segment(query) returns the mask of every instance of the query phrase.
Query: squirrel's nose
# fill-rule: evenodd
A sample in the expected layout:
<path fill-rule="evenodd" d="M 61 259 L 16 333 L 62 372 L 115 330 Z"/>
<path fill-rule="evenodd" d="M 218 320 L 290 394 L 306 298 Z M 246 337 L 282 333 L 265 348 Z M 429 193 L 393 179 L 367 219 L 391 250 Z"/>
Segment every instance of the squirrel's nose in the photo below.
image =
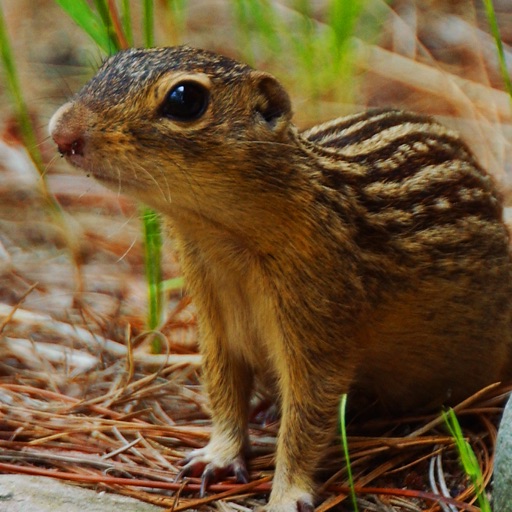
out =
<path fill-rule="evenodd" d="M 83 156 L 83 152 L 85 143 L 84 133 L 84 129 L 78 115 L 71 119 L 68 113 L 71 109 L 72 105 L 68 103 L 59 108 L 51 118 L 49 124 L 49 131 L 52 138 L 57 145 L 59 153 L 64 156 L 71 156 L 78 155 Z"/>
<path fill-rule="evenodd" d="M 56 142 L 58 149 L 59 153 L 64 156 L 77 155 L 83 156 L 84 141 L 82 137 L 75 137 L 74 134 L 63 134 L 58 132 L 53 136 L 53 140 Z"/>

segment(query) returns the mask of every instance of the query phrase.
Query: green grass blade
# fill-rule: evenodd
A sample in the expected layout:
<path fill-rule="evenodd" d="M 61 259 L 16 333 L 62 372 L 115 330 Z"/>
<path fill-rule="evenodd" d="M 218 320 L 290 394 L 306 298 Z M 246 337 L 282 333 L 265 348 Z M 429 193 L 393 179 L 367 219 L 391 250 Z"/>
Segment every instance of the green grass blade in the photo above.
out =
<path fill-rule="evenodd" d="M 348 446 L 348 442 L 346 428 L 346 413 L 347 395 L 346 393 L 341 396 L 340 407 L 340 418 L 341 436 L 342 444 L 346 465 L 350 491 L 350 495 L 354 512 L 358 512 L 358 507 L 354 485 L 353 477 L 351 467 Z"/>
<path fill-rule="evenodd" d="M 54 0 L 73 20 L 106 54 L 110 53 L 112 47 L 112 43 L 107 32 L 102 24 L 101 18 L 91 8 L 85 0 Z"/>
<path fill-rule="evenodd" d="M 116 32 L 112 20 L 112 13 L 110 12 L 110 8 L 107 2 L 109 0 L 94 0 L 94 3 L 103 23 L 103 26 L 107 33 L 110 44 L 109 54 L 114 52 L 112 51 L 118 51 L 123 48 L 121 42 Z"/>
<path fill-rule="evenodd" d="M 145 248 L 145 263 L 146 277 L 148 285 L 149 311 L 148 312 L 148 327 L 152 330 L 156 329 L 160 322 L 161 308 L 161 283 L 162 279 L 161 270 L 161 253 L 162 241 L 159 217 L 154 211 L 148 208 L 143 208 L 141 217 L 143 221 Z"/>
<path fill-rule="evenodd" d="M 490 504 L 485 493 L 484 479 L 475 454 L 469 443 L 465 440 L 459 423 L 453 409 L 450 408 L 447 412 L 443 411 L 443 418 L 451 435 L 454 439 L 458 451 L 461 464 L 465 472 L 472 481 L 480 508 L 482 512 L 491 512 Z"/>
<path fill-rule="evenodd" d="M 144 0 L 143 7 L 143 25 L 144 43 L 146 47 L 150 47 L 154 46 L 154 4 L 153 0 Z"/>
<path fill-rule="evenodd" d="M 123 0 L 122 5 L 122 27 L 127 41 L 130 46 L 133 46 L 134 41 L 133 36 L 133 29 L 131 19 L 131 11 L 130 0 Z"/>
<path fill-rule="evenodd" d="M 108 28 L 111 24 L 111 19 L 108 4 L 107 6 L 106 0 L 94 0 L 94 4 L 99 15 L 102 21 L 103 26 L 104 28 Z"/>
<path fill-rule="evenodd" d="M 158 215 L 153 211 L 147 208 L 143 211 L 142 220 L 144 232 L 145 248 L 145 266 L 148 285 L 149 302 L 148 323 L 149 329 L 154 330 L 159 326 L 163 308 L 162 280 L 161 263 L 162 246 L 161 225 Z M 143 9 L 143 35 L 146 48 L 154 45 L 154 5 L 153 0 L 144 0 Z M 154 337 L 152 343 L 152 349 L 155 354 L 161 352 L 161 341 L 159 337 Z"/>
<path fill-rule="evenodd" d="M 503 78 L 506 89 L 512 100 L 512 82 L 507 68 L 505 56 L 499 28 L 492 0 L 484 0 L 484 4 L 488 21 L 490 26 L 491 32 L 495 40 L 495 41 L 501 73 Z"/>

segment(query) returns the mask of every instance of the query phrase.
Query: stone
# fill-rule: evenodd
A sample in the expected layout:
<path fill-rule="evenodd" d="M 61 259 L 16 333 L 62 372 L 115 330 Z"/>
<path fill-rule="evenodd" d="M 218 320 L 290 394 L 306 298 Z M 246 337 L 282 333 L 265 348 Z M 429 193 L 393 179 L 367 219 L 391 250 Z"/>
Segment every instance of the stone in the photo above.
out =
<path fill-rule="evenodd" d="M 512 395 L 506 405 L 500 425 L 498 435 L 496 447 L 494 471 L 493 512 L 512 512 Z"/>
<path fill-rule="evenodd" d="M 70 484 L 51 478 L 37 476 L 9 474 L 0 475 L 0 512 L 120 512 L 162 512 L 161 508 L 127 497 L 106 492 L 100 492 Z"/>

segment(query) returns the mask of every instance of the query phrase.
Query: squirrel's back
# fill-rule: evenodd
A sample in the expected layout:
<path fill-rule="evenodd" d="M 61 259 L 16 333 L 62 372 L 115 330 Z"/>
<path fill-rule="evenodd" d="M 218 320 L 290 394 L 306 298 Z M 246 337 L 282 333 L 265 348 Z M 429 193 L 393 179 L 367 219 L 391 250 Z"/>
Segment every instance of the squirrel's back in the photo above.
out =
<path fill-rule="evenodd" d="M 392 403 L 395 395 L 407 409 L 407 387 L 413 391 L 410 400 L 415 401 L 422 392 L 414 383 L 428 380 L 427 374 L 441 371 L 468 382 L 476 375 L 495 372 L 496 380 L 512 378 L 511 348 L 512 344 L 512 271 L 508 230 L 503 220 L 502 199 L 492 179 L 479 165 L 470 151 L 457 134 L 429 118 L 412 113 L 395 110 L 371 110 L 314 127 L 301 134 L 310 145 L 311 154 L 321 162 L 319 181 L 328 189 L 342 190 L 355 214 L 350 217 L 354 222 L 353 237 L 362 261 L 364 286 L 369 300 L 375 304 L 368 339 L 374 339 L 375 352 L 368 350 L 365 357 L 374 361 L 376 365 L 363 366 L 359 381 L 365 386 L 373 382 L 375 393 L 383 403 Z M 399 365 L 411 368 L 412 382 L 399 381 L 393 359 L 398 356 Z M 347 201 L 339 202 L 328 192 L 324 198 L 343 217 L 347 217 Z M 436 348 L 448 344 L 441 357 L 425 358 L 419 354 Z M 408 332 L 407 346 L 401 347 L 399 331 Z M 426 403 L 435 390 L 435 381 L 424 392 Z M 418 352 L 408 350 L 411 339 L 424 348 Z M 453 399 L 461 399 L 454 386 L 448 386 Z M 458 359 L 459 366 L 450 363 Z M 344 171 L 348 162 L 350 172 Z"/>

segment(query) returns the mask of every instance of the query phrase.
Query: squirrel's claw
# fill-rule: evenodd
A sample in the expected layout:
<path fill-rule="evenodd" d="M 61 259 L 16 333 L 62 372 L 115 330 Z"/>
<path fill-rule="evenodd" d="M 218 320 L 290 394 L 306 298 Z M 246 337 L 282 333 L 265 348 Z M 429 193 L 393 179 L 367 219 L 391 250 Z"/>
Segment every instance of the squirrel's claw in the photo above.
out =
<path fill-rule="evenodd" d="M 180 470 L 175 479 L 175 482 L 179 481 L 186 477 L 197 477 L 202 474 L 205 466 L 205 463 L 192 462 L 191 458 L 187 456 L 187 458 L 180 462 L 184 467 Z"/>
<path fill-rule="evenodd" d="M 211 483 L 215 481 L 218 477 L 216 468 L 210 464 L 204 469 L 201 479 L 200 496 L 202 499 L 205 495 L 208 488 Z"/>
<path fill-rule="evenodd" d="M 245 484 L 249 482 L 249 475 L 244 461 L 240 459 L 240 460 L 236 459 L 232 464 L 233 468 L 233 472 L 236 479 L 237 483 L 241 483 Z"/>
<path fill-rule="evenodd" d="M 208 488 L 212 483 L 220 480 L 228 474 L 234 475 L 238 483 L 249 483 L 249 474 L 243 457 L 240 455 L 235 458 L 228 464 L 221 464 L 217 463 L 213 460 L 209 461 L 204 458 L 202 453 L 199 449 L 197 452 L 192 452 L 182 463 L 184 466 L 178 474 L 175 480 L 178 481 L 188 476 L 197 477 L 201 475 L 200 497 L 204 496 Z"/>

